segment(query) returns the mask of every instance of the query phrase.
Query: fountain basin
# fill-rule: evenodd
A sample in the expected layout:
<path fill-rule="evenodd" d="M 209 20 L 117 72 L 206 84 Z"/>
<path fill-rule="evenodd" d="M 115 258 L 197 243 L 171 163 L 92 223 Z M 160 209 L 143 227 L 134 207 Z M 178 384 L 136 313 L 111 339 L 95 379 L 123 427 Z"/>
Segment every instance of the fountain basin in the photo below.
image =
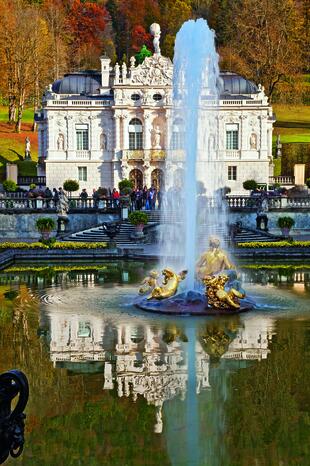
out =
<path fill-rule="evenodd" d="M 239 309 L 230 308 L 228 309 L 219 309 L 209 306 L 205 295 L 197 291 L 190 291 L 186 292 L 180 293 L 173 297 L 161 300 L 158 300 L 153 298 L 149 300 L 144 297 L 140 297 L 135 300 L 134 305 L 138 308 L 148 312 L 169 315 L 197 316 L 232 315 L 250 311 L 254 309 L 254 304 L 250 300 L 244 299 Z"/>

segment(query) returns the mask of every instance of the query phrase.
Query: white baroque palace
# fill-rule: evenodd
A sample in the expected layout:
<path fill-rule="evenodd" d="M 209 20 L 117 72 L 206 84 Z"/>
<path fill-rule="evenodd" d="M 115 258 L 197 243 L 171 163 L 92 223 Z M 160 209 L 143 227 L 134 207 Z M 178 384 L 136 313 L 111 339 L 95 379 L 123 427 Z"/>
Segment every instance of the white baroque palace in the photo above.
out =
<path fill-rule="evenodd" d="M 114 188 L 122 178 L 131 178 L 137 186 L 161 185 L 163 178 L 165 157 L 168 150 L 181 150 L 183 137 L 181 117 L 172 122 L 172 87 L 173 65 L 170 59 L 162 56 L 156 42 L 157 53 L 145 59 L 143 63 L 136 66 L 135 57 L 131 58 L 129 67 L 124 63 L 111 68 L 109 57 L 101 57 L 101 71 L 86 71 L 68 74 L 48 87 L 43 97 L 42 108 L 36 115 L 39 133 L 39 175 L 46 175 L 46 184 L 50 187 L 59 187 L 68 178 L 79 180 L 81 189 L 85 188 L 89 191 L 100 186 Z M 234 73 L 222 72 L 220 76 L 221 93 L 217 118 L 219 135 L 217 145 L 218 156 L 224 163 L 224 183 L 236 194 L 243 192 L 242 182 L 248 179 L 255 179 L 258 183 L 267 184 L 272 171 L 272 132 L 274 119 L 271 107 L 262 87 Z"/>

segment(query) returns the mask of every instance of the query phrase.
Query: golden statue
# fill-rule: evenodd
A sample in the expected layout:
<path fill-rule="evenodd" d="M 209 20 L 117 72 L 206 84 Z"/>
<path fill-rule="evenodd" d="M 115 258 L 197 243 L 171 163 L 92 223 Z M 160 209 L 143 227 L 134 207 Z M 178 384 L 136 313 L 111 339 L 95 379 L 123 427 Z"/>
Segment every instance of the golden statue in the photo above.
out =
<path fill-rule="evenodd" d="M 152 291 L 157 285 L 157 280 L 159 276 L 159 274 L 156 270 L 152 270 L 149 272 L 149 276 L 145 277 L 141 284 L 141 286 L 139 290 L 139 294 L 142 295 Z"/>
<path fill-rule="evenodd" d="M 217 237 L 211 236 L 209 239 L 209 249 L 201 255 L 196 265 L 196 270 L 198 278 L 202 280 L 207 276 L 214 275 L 224 270 L 235 269 L 235 267 L 230 261 L 224 251 L 220 249 L 220 241 Z"/>
<path fill-rule="evenodd" d="M 215 276 L 208 276 L 203 279 L 203 282 L 206 286 L 206 294 L 208 301 L 208 306 L 218 309 L 229 309 L 231 308 L 236 309 L 240 309 L 240 304 L 239 299 L 245 298 L 245 294 L 240 292 L 233 288 L 227 291 L 225 289 L 225 285 L 229 278 L 227 275 L 219 275 Z"/>
<path fill-rule="evenodd" d="M 174 271 L 168 268 L 166 268 L 161 272 L 164 277 L 161 285 L 157 286 L 152 290 L 151 295 L 147 298 L 148 300 L 154 298 L 159 300 L 172 297 L 176 294 L 180 281 L 184 280 L 188 271 L 181 271 L 180 274 L 175 273 Z"/>

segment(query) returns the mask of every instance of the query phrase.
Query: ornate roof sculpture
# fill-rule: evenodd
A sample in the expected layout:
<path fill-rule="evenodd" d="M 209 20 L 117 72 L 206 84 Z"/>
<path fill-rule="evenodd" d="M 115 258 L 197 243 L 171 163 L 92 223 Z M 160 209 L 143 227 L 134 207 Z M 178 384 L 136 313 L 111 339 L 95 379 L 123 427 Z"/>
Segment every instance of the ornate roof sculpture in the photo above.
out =
<path fill-rule="evenodd" d="M 131 70 L 130 79 L 131 84 L 138 84 L 150 86 L 154 85 L 158 85 L 171 86 L 172 82 L 173 70 L 173 65 L 170 59 L 159 54 L 154 54 L 153 56 L 145 58 L 144 62 Z"/>

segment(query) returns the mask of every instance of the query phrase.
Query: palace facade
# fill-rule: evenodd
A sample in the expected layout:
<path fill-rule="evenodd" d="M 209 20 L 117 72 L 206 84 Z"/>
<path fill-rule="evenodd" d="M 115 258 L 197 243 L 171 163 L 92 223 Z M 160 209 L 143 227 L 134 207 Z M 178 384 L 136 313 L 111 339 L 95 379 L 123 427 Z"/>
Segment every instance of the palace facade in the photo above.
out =
<path fill-rule="evenodd" d="M 37 114 L 39 141 L 39 175 L 46 175 L 46 184 L 50 187 L 60 187 L 67 178 L 79 180 L 81 189 L 86 188 L 90 194 L 93 188 L 104 187 L 117 187 L 120 180 L 127 178 L 134 180 L 136 186 L 163 184 L 165 161 L 168 150 L 179 151 L 182 145 L 182 115 L 174 121 L 172 113 L 172 85 L 173 65 L 169 58 L 163 57 L 159 52 L 155 54 L 136 67 L 135 58 L 131 58 L 129 67 L 124 63 L 111 68 L 109 57 L 101 57 L 101 71 L 86 71 L 68 74 L 48 87 L 43 97 L 42 108 Z M 268 179 L 272 174 L 272 133 L 274 117 L 263 88 L 236 74 L 223 71 L 220 76 L 221 92 L 217 115 L 218 140 L 216 145 L 217 157 L 223 161 L 224 167 L 223 185 L 231 188 L 232 194 L 244 193 L 242 183 L 248 179 L 254 179 L 259 183 L 268 184 Z M 210 146 L 210 141 L 205 141 L 205 147 Z"/>

